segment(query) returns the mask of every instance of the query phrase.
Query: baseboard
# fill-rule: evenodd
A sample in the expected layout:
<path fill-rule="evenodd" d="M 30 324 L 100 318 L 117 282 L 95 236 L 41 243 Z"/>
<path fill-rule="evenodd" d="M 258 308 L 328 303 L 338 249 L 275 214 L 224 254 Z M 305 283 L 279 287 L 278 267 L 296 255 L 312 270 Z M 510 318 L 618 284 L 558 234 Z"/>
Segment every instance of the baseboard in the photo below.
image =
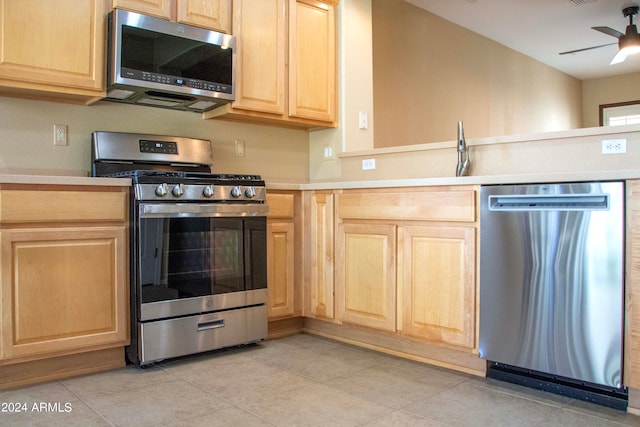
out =
<path fill-rule="evenodd" d="M 304 319 L 301 317 L 296 317 L 292 318 L 289 318 L 277 320 L 269 321 L 268 328 L 268 339 L 274 339 L 297 334 L 303 332 L 304 324 Z"/>
<path fill-rule="evenodd" d="M 304 332 L 321 336 L 354 345 L 396 356 L 474 375 L 484 377 L 486 373 L 486 362 L 478 357 L 472 350 L 458 349 L 417 340 L 391 333 L 383 332 L 346 324 L 339 325 L 310 318 L 304 318 Z"/>
<path fill-rule="evenodd" d="M 56 357 L 0 366 L 0 389 L 22 386 L 37 383 L 108 370 L 125 366 L 124 347 L 114 348 Z"/>

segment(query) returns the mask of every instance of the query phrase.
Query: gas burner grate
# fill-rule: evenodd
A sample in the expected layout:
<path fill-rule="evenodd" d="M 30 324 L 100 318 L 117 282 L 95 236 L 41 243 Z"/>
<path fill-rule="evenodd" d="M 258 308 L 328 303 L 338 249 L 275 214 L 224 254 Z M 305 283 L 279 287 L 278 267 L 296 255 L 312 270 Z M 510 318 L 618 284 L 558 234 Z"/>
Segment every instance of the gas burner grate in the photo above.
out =
<path fill-rule="evenodd" d="M 161 170 L 128 170 L 108 174 L 103 176 L 110 177 L 132 178 L 145 177 L 158 177 L 192 179 L 211 179 L 227 181 L 262 181 L 261 175 L 235 174 L 215 174 L 204 172 L 171 171 Z"/>
<path fill-rule="evenodd" d="M 105 177 L 119 177 L 128 178 L 144 176 L 176 177 L 181 178 L 186 176 L 186 172 L 180 171 L 172 171 L 150 170 L 127 170 L 118 172 L 106 174 Z"/>

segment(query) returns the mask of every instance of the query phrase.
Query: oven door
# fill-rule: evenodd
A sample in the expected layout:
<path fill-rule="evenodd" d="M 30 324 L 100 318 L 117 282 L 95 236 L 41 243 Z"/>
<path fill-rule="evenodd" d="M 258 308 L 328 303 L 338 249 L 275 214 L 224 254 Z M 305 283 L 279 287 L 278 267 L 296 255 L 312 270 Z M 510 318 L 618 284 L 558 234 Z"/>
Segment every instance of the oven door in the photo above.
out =
<path fill-rule="evenodd" d="M 145 321 L 263 304 L 267 302 L 266 265 L 266 216 L 267 206 L 259 204 L 139 203 L 137 207 L 134 253 L 136 299 L 139 304 L 138 321 Z"/>

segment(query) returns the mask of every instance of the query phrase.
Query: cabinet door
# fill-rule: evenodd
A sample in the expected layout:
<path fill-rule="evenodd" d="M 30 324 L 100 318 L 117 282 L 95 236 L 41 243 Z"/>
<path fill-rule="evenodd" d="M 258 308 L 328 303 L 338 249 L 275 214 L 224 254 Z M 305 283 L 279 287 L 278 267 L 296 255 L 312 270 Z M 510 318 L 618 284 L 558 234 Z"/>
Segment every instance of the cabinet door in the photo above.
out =
<path fill-rule="evenodd" d="M 197 26 L 221 32 L 227 33 L 231 33 L 231 0 L 178 0 L 177 7 L 177 21 L 183 23 Z"/>
<path fill-rule="evenodd" d="M 307 238 L 309 243 L 309 253 L 307 258 L 309 274 L 310 298 L 310 313 L 311 317 L 334 318 L 334 228 L 333 219 L 334 199 L 332 193 L 314 193 L 309 198 L 308 209 L 309 225 L 309 234 Z"/>
<path fill-rule="evenodd" d="M 2 357 L 6 359 L 27 356 L 37 358 L 79 349 L 121 346 L 128 342 L 129 327 L 127 318 L 128 308 L 127 243 L 125 226 L 105 227 L 77 227 L 46 229 L 5 229 L 0 232 L 2 276 Z"/>
<path fill-rule="evenodd" d="M 234 108 L 281 115 L 285 114 L 285 97 L 286 83 L 285 78 L 286 56 L 286 0 L 233 0 L 233 33 L 237 36 L 236 99 L 233 104 Z"/>
<path fill-rule="evenodd" d="M 317 1 L 309 0 L 290 0 L 289 23 L 289 116 L 294 117 L 332 122 L 336 120 L 335 106 L 336 98 L 336 48 L 335 7 L 331 5 Z"/>
<path fill-rule="evenodd" d="M 626 184 L 626 203 L 627 207 L 626 238 L 626 250 L 625 309 L 624 378 L 624 385 L 640 390 L 640 180 L 629 180 Z M 637 402 L 636 409 L 640 406 Z"/>
<path fill-rule="evenodd" d="M 363 224 L 346 223 L 339 226 L 339 233 L 336 248 L 336 288 L 337 318 L 342 321 L 389 331 L 395 331 L 396 295 L 396 229 L 395 225 Z"/>
<path fill-rule="evenodd" d="M 104 90 L 104 47 L 106 11 L 105 0 L 59 0 L 55 1 L 13 0 L 0 0 L 0 85 L 55 92 L 87 95 L 93 90 L 92 96 L 98 96 L 100 91 Z"/>
<path fill-rule="evenodd" d="M 295 243 L 294 236 L 294 223 L 290 221 L 279 222 L 269 220 L 267 226 L 267 254 L 268 264 L 267 268 L 268 298 L 268 316 L 271 318 L 293 315 L 294 311 L 294 247 Z"/>
<path fill-rule="evenodd" d="M 412 226 L 401 229 L 399 242 L 400 250 L 399 259 L 401 263 L 399 274 L 404 303 L 402 328 L 404 334 L 433 341 L 469 348 L 473 348 L 475 343 L 475 229 L 471 227 L 431 227 Z"/>
<path fill-rule="evenodd" d="M 113 0 L 113 8 L 120 8 L 129 10 L 143 14 L 154 16 L 166 19 L 171 19 L 171 0 Z"/>

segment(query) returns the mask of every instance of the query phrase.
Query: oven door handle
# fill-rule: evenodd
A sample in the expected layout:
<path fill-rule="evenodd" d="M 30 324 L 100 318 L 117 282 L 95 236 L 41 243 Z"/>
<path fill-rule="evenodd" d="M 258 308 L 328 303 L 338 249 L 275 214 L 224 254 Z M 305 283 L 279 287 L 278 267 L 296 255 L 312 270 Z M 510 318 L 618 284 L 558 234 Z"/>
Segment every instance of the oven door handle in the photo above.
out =
<path fill-rule="evenodd" d="M 259 203 L 251 204 L 242 203 L 238 204 L 234 203 L 211 203 L 207 204 L 197 203 L 141 203 L 139 206 L 139 218 L 192 217 L 262 217 L 266 216 L 269 209 L 267 205 Z"/>

